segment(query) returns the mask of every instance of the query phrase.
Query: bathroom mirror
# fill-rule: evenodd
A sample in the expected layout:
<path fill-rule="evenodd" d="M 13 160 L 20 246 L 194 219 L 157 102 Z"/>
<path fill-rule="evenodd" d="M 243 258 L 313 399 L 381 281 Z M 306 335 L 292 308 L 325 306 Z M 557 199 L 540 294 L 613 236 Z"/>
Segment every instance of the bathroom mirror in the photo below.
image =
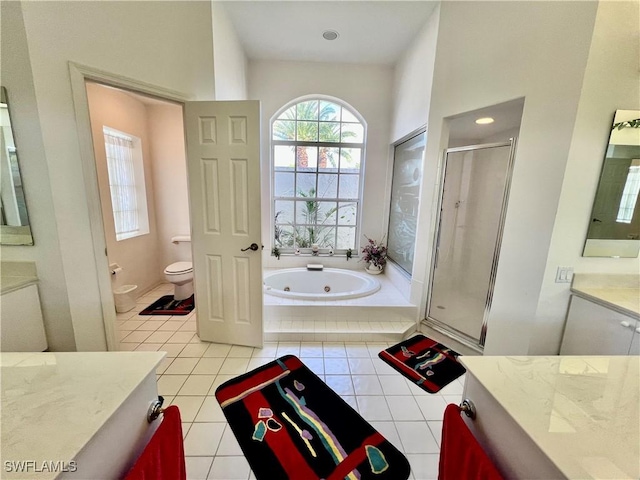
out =
<path fill-rule="evenodd" d="M 14 140 L 10 118 L 9 104 L 5 87 L 0 87 L 0 117 L 2 132 L 0 136 L 0 245 L 33 245 L 34 243 L 29 222 L 18 158 L 18 151 Z"/>
<path fill-rule="evenodd" d="M 593 206 L 583 254 L 586 257 L 637 257 L 640 249 L 640 110 L 617 110 L 614 119 Z"/>

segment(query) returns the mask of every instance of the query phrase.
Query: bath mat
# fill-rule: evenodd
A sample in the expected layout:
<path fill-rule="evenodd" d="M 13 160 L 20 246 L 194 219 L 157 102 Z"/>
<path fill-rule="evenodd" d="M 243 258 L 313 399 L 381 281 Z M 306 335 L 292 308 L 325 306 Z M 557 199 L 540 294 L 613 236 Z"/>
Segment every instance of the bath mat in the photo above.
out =
<path fill-rule="evenodd" d="M 291 355 L 286 355 L 263 366 L 226 382 L 217 388 L 215 395 L 234 434 L 257 480 L 344 480 L 406 480 L 410 474 L 410 466 L 405 456 L 388 441 L 296 357 Z"/>
<path fill-rule="evenodd" d="M 411 380 L 422 389 L 430 393 L 435 393 L 454 380 L 464 374 L 466 370 L 457 360 L 459 354 L 445 346 L 423 335 L 419 334 L 382 351 L 377 356 L 403 375 Z"/>
<path fill-rule="evenodd" d="M 156 301 L 139 313 L 139 315 L 188 315 L 195 307 L 194 295 L 184 300 L 174 300 L 174 295 L 165 295 Z"/>

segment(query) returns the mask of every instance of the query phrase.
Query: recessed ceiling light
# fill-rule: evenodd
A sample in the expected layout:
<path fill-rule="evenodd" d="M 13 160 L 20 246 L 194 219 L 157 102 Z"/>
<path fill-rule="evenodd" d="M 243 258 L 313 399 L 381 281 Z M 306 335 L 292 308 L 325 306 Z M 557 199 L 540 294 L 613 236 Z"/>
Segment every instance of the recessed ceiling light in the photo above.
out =
<path fill-rule="evenodd" d="M 482 117 L 484 118 L 480 118 L 475 121 L 476 124 L 484 125 L 486 124 L 490 124 L 494 122 L 494 119 L 490 117 Z"/>
<path fill-rule="evenodd" d="M 329 40 L 334 40 L 338 38 L 339 36 L 338 32 L 333 30 L 325 30 L 322 35 L 324 39 Z"/>

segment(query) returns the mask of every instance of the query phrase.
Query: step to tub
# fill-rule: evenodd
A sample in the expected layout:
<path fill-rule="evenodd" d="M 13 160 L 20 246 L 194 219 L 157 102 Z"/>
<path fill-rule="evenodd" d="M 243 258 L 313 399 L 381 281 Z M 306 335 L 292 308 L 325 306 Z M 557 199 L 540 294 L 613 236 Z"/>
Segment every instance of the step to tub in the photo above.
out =
<path fill-rule="evenodd" d="M 402 320 L 382 322 L 378 321 L 346 321 L 342 322 L 332 321 L 278 320 L 265 320 L 264 341 L 311 341 L 316 342 L 320 341 L 371 342 L 375 341 L 392 342 L 398 342 L 406 338 L 416 330 L 416 323 L 409 320 Z"/>

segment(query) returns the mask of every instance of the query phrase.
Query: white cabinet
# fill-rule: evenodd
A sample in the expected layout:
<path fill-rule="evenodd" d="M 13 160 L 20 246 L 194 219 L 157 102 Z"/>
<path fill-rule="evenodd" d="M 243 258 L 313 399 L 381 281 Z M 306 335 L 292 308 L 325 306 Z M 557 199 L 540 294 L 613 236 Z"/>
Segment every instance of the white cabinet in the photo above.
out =
<path fill-rule="evenodd" d="M 572 295 L 563 339 L 560 351 L 560 355 L 640 355 L 640 322 L 631 317 L 602 306 L 588 300 Z"/>
<path fill-rule="evenodd" d="M 40 302 L 36 283 L 3 294 L 1 298 L 1 312 L 2 332 L 0 350 L 4 352 L 42 352 L 48 348 L 44 327 Z"/>

